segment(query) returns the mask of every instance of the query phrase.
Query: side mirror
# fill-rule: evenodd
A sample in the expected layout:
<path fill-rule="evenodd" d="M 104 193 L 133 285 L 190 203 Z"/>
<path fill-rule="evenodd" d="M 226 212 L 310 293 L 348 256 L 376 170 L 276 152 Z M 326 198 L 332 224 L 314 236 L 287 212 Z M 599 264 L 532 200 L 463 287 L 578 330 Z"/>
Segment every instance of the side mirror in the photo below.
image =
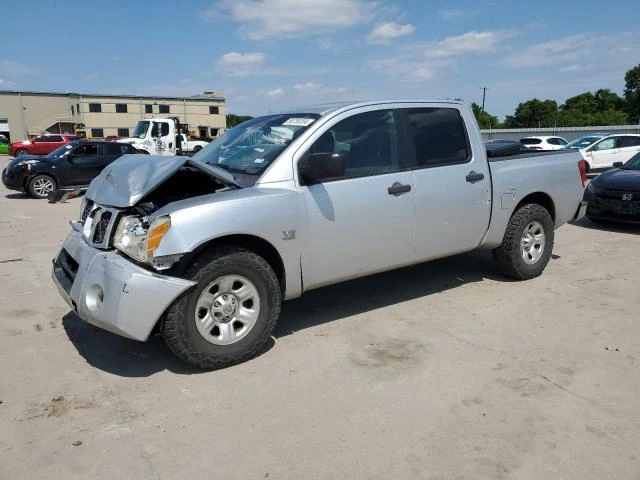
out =
<path fill-rule="evenodd" d="M 305 155 L 299 162 L 298 167 L 299 175 L 305 184 L 313 184 L 325 180 L 343 177 L 345 172 L 344 158 L 338 153 L 330 153 L 317 153 Z"/>
<path fill-rule="evenodd" d="M 614 162 L 613 165 L 614 168 L 619 168 L 623 166 L 623 162 Z"/>

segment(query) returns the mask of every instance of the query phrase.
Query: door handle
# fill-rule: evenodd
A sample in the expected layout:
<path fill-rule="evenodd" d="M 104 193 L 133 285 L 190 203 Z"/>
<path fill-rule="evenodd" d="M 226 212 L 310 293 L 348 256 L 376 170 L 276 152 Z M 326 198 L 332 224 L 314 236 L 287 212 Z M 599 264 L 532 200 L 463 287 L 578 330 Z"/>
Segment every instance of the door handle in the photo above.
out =
<path fill-rule="evenodd" d="M 388 193 L 391 195 L 397 195 L 395 196 L 411 191 L 411 186 L 407 184 L 402 184 L 399 182 L 394 182 L 392 186 L 388 187 Z"/>
<path fill-rule="evenodd" d="M 470 183 L 475 183 L 484 179 L 484 174 L 482 173 L 478 173 L 472 170 L 472 171 L 468 173 L 466 177 L 466 181 Z"/>

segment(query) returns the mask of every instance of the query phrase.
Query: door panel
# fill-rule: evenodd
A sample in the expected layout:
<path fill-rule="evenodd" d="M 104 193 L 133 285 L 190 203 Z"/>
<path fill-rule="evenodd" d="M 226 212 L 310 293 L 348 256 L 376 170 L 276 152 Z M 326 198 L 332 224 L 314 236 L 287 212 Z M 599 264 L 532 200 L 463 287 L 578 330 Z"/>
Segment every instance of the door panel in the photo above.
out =
<path fill-rule="evenodd" d="M 100 171 L 98 160 L 98 146 L 95 144 L 85 144 L 76 148 L 69 159 L 71 164 L 70 173 L 70 185 L 88 185 L 92 179 L 96 177 Z"/>
<path fill-rule="evenodd" d="M 388 190 L 395 182 L 412 185 L 412 175 L 409 171 L 392 174 L 350 179 L 302 187 L 303 215 L 307 220 L 305 248 L 303 254 L 303 276 L 305 289 L 311 288 L 411 263 L 413 256 L 413 243 L 412 228 L 414 191 L 395 195 L 389 194 Z"/>
<path fill-rule="evenodd" d="M 460 111 L 454 108 L 435 107 L 404 110 L 409 138 L 415 157 L 416 168 L 414 172 L 415 200 L 415 239 L 416 261 L 422 261 L 470 250 L 477 246 L 487 231 L 490 219 L 490 208 L 491 182 L 489 169 L 486 158 L 472 155 L 472 149 Z"/>
<path fill-rule="evenodd" d="M 413 211 L 414 197 L 412 173 L 399 171 L 398 148 L 396 137 L 394 112 L 388 109 L 376 110 L 370 107 L 342 114 L 312 137 L 312 143 L 299 160 L 303 166 L 314 158 L 325 159 L 340 166 L 325 174 L 334 177 L 315 179 L 318 183 L 300 187 L 302 216 L 305 220 L 302 255 L 303 282 L 306 289 L 393 268 L 411 263 L 413 259 Z M 323 166 L 324 159 L 318 164 Z"/>

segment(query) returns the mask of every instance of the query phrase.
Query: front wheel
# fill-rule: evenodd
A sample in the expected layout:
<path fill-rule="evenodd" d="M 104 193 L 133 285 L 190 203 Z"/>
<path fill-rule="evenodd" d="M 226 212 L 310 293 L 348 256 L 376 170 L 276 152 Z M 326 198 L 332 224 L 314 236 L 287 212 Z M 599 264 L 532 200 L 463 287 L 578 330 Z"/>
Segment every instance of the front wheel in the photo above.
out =
<path fill-rule="evenodd" d="M 56 190 L 57 186 L 56 181 L 51 177 L 47 175 L 38 174 L 33 177 L 28 183 L 27 190 L 30 195 L 35 198 L 42 199 L 47 198 L 50 193 Z"/>
<path fill-rule="evenodd" d="M 237 247 L 222 247 L 204 253 L 187 268 L 185 278 L 195 281 L 197 285 L 173 303 L 168 310 L 162 326 L 162 333 L 166 343 L 173 353 L 190 364 L 203 369 L 218 369 L 245 361 L 257 355 L 269 338 L 278 319 L 281 303 L 281 292 L 278 280 L 270 265 L 261 257 L 250 251 Z"/>
<path fill-rule="evenodd" d="M 493 251 L 494 260 L 498 268 L 503 275 L 518 280 L 525 280 L 539 276 L 544 270 L 550 259 L 553 247 L 554 239 L 553 221 L 548 211 L 543 207 L 537 204 L 527 204 L 520 207 L 512 216 L 509 222 L 501 245 Z"/>
<path fill-rule="evenodd" d="M 29 152 L 25 149 L 19 149 L 15 152 L 15 156 L 17 157 L 23 155 L 27 155 Z"/>
<path fill-rule="evenodd" d="M 202 151 L 202 147 L 200 146 L 196 146 L 193 148 L 193 152 L 194 154 L 200 151 L 201 149 Z"/>

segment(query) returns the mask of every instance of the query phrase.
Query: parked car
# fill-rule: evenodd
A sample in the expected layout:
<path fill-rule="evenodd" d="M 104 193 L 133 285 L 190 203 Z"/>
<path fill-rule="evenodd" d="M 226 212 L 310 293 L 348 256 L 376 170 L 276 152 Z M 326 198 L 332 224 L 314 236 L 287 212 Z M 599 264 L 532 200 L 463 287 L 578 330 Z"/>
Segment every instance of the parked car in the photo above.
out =
<path fill-rule="evenodd" d="M 584 198 L 588 203 L 587 215 L 589 219 L 595 222 L 609 221 L 611 220 L 621 222 L 640 223 L 640 151 L 624 164 L 616 162 L 613 169 L 603 173 L 590 182 L 587 187 Z"/>
<path fill-rule="evenodd" d="M 521 143 L 534 150 L 557 150 L 563 147 L 569 143 L 564 138 L 556 136 L 533 136 L 529 137 L 521 138 L 520 143 Z"/>
<path fill-rule="evenodd" d="M 52 274 L 60 294 L 83 320 L 122 336 L 145 341 L 156 326 L 171 350 L 180 358 L 202 368 L 220 368 L 254 357 L 269 338 L 278 318 L 282 300 L 294 298 L 311 289 L 370 274 L 476 249 L 492 249 L 497 268 L 508 277 L 523 280 L 541 275 L 551 256 L 556 227 L 583 216 L 587 205 L 581 202 L 586 176 L 578 151 L 504 157 L 489 161 L 472 110 L 460 102 L 413 102 L 364 102 L 303 109 L 251 119 L 231 129 L 194 156 L 126 155 L 106 168 L 88 188 L 79 217 L 55 259 Z"/>
<path fill-rule="evenodd" d="M 8 140 L 5 138 L 0 138 L 0 154 L 8 154 Z"/>
<path fill-rule="evenodd" d="M 565 145 L 562 149 L 581 149 L 587 147 L 596 141 L 602 138 L 611 135 L 607 133 L 592 133 L 583 136 Z"/>
<path fill-rule="evenodd" d="M 38 156 L 22 155 L 11 161 L 2 173 L 2 181 L 7 188 L 24 192 L 36 198 L 47 198 L 48 194 L 57 189 L 74 189 L 80 187 L 85 187 L 110 163 L 124 154 L 137 153 L 131 145 L 102 141 L 81 141 L 77 140 L 62 146 L 45 156 Z"/>
<path fill-rule="evenodd" d="M 50 153 L 60 147 L 76 140 L 80 140 L 80 137 L 76 135 L 68 135 L 47 134 L 32 138 L 34 139 L 11 143 L 9 146 L 9 154 L 13 156 L 30 155 L 45 155 Z"/>
<path fill-rule="evenodd" d="M 580 151 L 587 163 L 588 171 L 595 170 L 601 171 L 611 168 L 617 162 L 625 162 L 640 151 L 640 134 L 616 134 L 602 138 Z"/>

